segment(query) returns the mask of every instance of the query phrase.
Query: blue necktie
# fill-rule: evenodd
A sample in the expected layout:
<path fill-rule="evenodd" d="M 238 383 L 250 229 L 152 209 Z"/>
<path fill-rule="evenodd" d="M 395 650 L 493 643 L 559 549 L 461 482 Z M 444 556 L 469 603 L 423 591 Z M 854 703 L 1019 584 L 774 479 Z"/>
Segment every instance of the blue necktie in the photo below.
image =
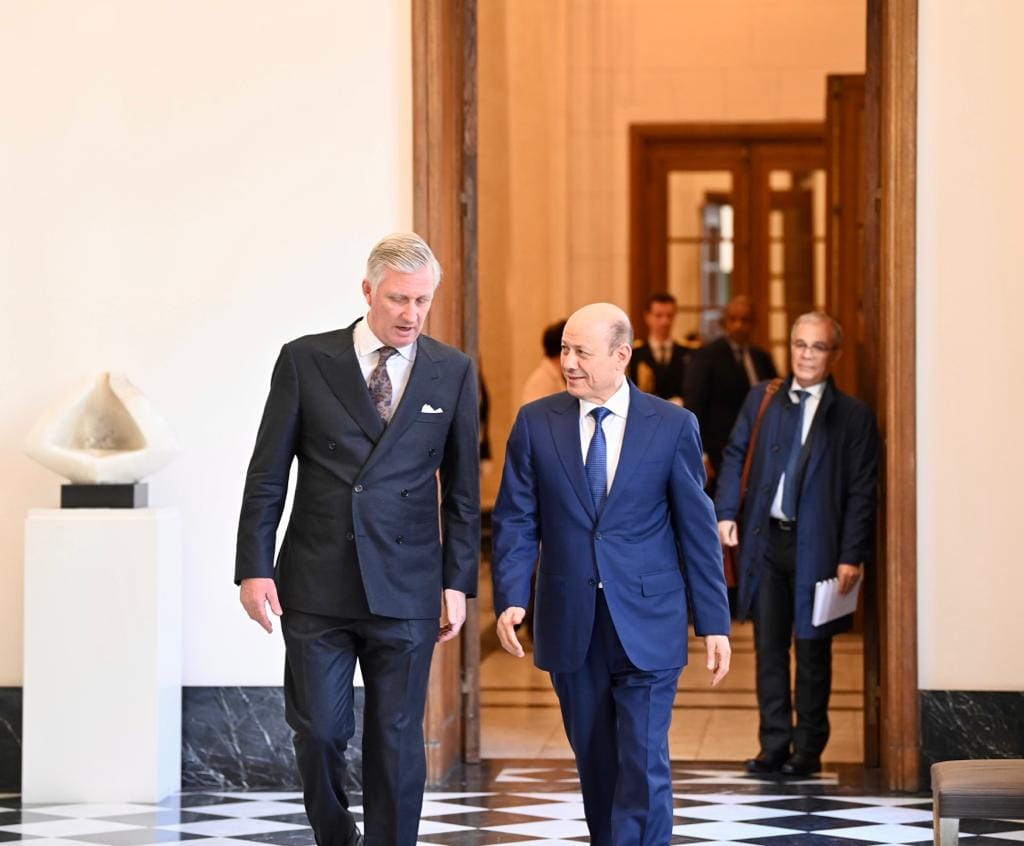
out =
<path fill-rule="evenodd" d="M 599 514 L 607 497 L 607 447 L 605 435 L 603 431 L 603 420 L 611 413 L 606 407 L 596 407 L 588 413 L 595 419 L 595 431 L 592 437 L 588 448 L 585 465 L 586 475 L 596 510 Z"/>
<path fill-rule="evenodd" d="M 797 494 L 797 467 L 803 444 L 802 436 L 805 405 L 807 399 L 810 395 L 808 391 L 798 390 L 795 392 L 799 399 L 796 426 L 786 466 L 782 503 L 782 510 L 786 517 L 791 520 L 796 518 Z"/>

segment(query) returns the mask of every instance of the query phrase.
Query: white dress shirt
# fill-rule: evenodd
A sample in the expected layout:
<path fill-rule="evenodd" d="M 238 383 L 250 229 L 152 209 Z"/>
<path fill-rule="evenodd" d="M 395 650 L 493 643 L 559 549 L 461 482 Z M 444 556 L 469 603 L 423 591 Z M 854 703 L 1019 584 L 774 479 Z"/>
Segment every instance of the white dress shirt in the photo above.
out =
<path fill-rule="evenodd" d="M 364 380 L 368 383 L 371 375 L 378 363 L 379 356 L 378 350 L 387 344 L 377 338 L 370 328 L 367 315 L 355 325 L 353 332 L 353 340 L 355 351 Z M 416 353 L 416 341 L 411 344 L 396 348 L 397 352 L 388 359 L 385 364 L 392 387 L 391 410 L 397 408 L 407 385 Z"/>
<path fill-rule="evenodd" d="M 607 450 L 606 468 L 607 472 L 607 490 L 610 490 L 620 457 L 629 405 L 629 382 L 625 379 L 620 387 L 604 405 L 611 413 L 605 417 L 603 424 Z M 596 421 L 589 412 L 600 405 L 581 399 L 579 403 L 580 411 L 580 436 L 582 457 L 585 464 L 590 443 L 596 429 Z"/>
<path fill-rule="evenodd" d="M 809 395 L 805 401 L 804 406 L 801 437 L 801 444 L 805 443 L 826 384 L 824 381 L 808 387 L 802 387 L 794 379 L 789 394 L 790 399 L 794 404 L 799 404 L 798 390 L 806 391 Z M 780 478 L 770 510 L 770 517 L 782 520 L 789 520 L 794 518 L 784 514 L 782 508 L 783 492 L 786 475 L 784 471 Z"/>

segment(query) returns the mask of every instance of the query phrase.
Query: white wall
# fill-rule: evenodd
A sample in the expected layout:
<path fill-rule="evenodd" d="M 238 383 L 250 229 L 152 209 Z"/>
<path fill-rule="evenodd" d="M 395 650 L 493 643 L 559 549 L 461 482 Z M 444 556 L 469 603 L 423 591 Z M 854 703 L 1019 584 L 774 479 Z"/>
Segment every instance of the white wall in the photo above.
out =
<path fill-rule="evenodd" d="M 917 346 L 918 400 L 919 685 L 926 689 L 969 690 L 1024 690 L 1024 637 L 1021 630 L 1021 578 L 1024 567 L 1021 534 L 1020 485 L 1024 475 L 1023 402 L 1021 395 L 1021 318 L 1024 313 L 1024 214 L 1020 211 L 1024 187 L 1020 151 L 1024 128 L 1019 92 L 1024 66 L 1018 35 L 1024 30 L 1024 5 L 1017 0 L 929 0 L 919 6 L 919 34 Z"/>
<path fill-rule="evenodd" d="M 358 288 L 367 251 L 382 234 L 412 225 L 410 0 L 365 3 L 360 0 L 74 0 L 9 0 L 0 9 L 0 458 L 0 686 L 21 684 L 23 516 L 31 506 L 56 506 L 60 480 L 19 453 L 24 434 L 48 404 L 100 369 L 123 370 L 167 416 L 183 445 L 183 458 L 149 479 L 151 504 L 180 506 L 184 522 L 185 683 L 190 685 L 279 684 L 282 670 L 280 636 L 266 637 L 242 614 L 232 582 L 234 535 L 244 474 L 277 350 L 290 337 L 343 325 L 362 312 Z"/>

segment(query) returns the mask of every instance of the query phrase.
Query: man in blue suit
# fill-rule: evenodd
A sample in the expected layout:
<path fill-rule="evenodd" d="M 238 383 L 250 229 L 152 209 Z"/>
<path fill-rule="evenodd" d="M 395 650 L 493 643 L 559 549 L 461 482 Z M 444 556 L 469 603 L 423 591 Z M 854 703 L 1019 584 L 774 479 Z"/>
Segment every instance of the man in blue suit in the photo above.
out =
<path fill-rule="evenodd" d="M 534 629 L 535 664 L 550 673 L 577 762 L 590 841 L 595 846 L 662 846 L 671 839 L 673 801 L 667 737 L 678 677 L 687 659 L 689 599 L 696 633 L 705 637 L 712 686 L 728 673 L 730 619 L 714 512 L 703 489 L 705 480 L 697 421 L 691 413 L 639 390 L 624 377 L 631 357 L 632 330 L 625 312 L 610 304 L 591 304 L 571 315 L 563 333 L 561 363 L 568 390 L 527 404 L 520 411 L 509 439 L 503 477 L 494 512 L 494 593 L 501 646 L 518 657 L 525 655 L 514 630 L 523 620 L 539 546 Z"/>
<path fill-rule="evenodd" d="M 829 316 L 816 311 L 797 318 L 791 332 L 792 375 L 768 402 L 753 455 L 746 499 L 740 512 L 742 471 L 753 427 L 768 384 L 763 382 L 750 391 L 725 450 L 715 498 L 722 544 L 735 545 L 738 539 L 737 517 L 742 527 L 738 584 L 740 617 L 753 616 L 758 689 L 760 754 L 747 761 L 748 772 L 802 776 L 817 771 L 829 734 L 828 703 L 831 686 L 831 645 L 833 634 L 850 629 L 852 614 L 817 627 L 811 623 L 815 582 L 836 577 L 844 595 L 861 579 L 862 567 L 873 554 L 879 439 L 874 414 L 865 404 L 839 391 L 829 374 L 842 349 L 842 327 Z M 795 726 L 790 691 L 790 644 L 795 632 L 796 663 Z"/>

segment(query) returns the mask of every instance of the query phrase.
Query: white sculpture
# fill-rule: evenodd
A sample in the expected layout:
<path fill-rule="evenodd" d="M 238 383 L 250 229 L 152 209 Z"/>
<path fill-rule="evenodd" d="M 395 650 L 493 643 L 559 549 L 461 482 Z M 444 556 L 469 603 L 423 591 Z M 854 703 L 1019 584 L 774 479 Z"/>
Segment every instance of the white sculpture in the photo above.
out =
<path fill-rule="evenodd" d="M 169 463 L 178 453 L 178 445 L 165 420 L 159 415 L 145 396 L 121 373 L 103 372 L 43 416 L 32 429 L 26 440 L 25 451 L 31 458 L 74 483 L 83 484 L 135 483 Z"/>

